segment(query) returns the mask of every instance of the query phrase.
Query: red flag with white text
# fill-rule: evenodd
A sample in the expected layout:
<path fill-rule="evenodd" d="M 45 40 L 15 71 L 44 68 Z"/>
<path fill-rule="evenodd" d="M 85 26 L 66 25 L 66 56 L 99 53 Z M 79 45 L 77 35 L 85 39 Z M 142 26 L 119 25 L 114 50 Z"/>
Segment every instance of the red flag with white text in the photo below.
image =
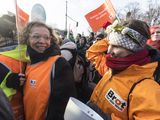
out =
<path fill-rule="evenodd" d="M 101 28 L 107 25 L 107 26 L 112 23 L 115 19 L 116 17 L 116 13 L 111 2 L 109 1 L 111 0 L 105 0 L 107 1 L 100 6 L 94 10 L 85 15 L 85 17 L 87 20 L 90 26 L 94 32 L 96 32 Z"/>

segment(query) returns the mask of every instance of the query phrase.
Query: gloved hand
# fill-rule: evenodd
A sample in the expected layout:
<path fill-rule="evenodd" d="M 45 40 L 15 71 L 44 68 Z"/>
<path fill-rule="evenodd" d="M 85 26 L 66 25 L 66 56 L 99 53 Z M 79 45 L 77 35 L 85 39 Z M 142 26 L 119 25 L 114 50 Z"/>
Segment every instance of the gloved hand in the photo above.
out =
<path fill-rule="evenodd" d="M 18 90 L 24 85 L 25 81 L 25 75 L 21 73 L 11 73 L 7 78 L 6 86 L 9 88 L 13 88 Z"/>

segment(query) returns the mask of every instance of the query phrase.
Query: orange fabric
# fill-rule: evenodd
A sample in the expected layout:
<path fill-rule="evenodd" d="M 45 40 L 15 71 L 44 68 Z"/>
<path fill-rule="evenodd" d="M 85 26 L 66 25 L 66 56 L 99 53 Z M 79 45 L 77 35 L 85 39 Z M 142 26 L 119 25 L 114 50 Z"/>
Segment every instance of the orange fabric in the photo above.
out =
<path fill-rule="evenodd" d="M 45 114 L 47 109 L 48 101 L 50 94 L 50 83 L 51 71 L 52 67 L 56 60 L 59 56 L 55 56 L 50 58 L 46 61 L 43 61 L 36 64 L 30 65 L 27 66 L 26 73 L 26 83 L 24 87 L 24 95 L 23 99 L 24 103 L 25 119 L 26 120 L 44 120 L 45 118 Z"/>
<path fill-rule="evenodd" d="M 105 37 L 103 40 L 98 41 L 94 44 L 87 50 L 86 55 L 87 59 L 91 61 L 91 63 L 95 65 L 96 70 L 103 76 L 108 68 L 106 65 L 106 61 L 104 60 L 106 60 L 106 56 L 105 52 L 107 52 L 108 44 L 108 42 Z"/>
<path fill-rule="evenodd" d="M 112 23 L 115 19 L 116 17 L 116 12 L 112 3 L 110 0 L 105 0 L 105 4 L 106 8 L 110 15 L 108 21 Z"/>
<path fill-rule="evenodd" d="M 10 102 L 11 103 L 11 107 L 12 107 L 15 119 L 16 120 L 22 119 L 24 116 L 23 106 L 23 102 L 22 95 L 18 92 L 13 96 L 12 97 L 12 98 Z M 6 56 L 0 55 L 0 58 L 1 62 L 5 64 L 12 72 L 16 73 L 20 73 L 20 62 L 12 58 Z"/>
<path fill-rule="evenodd" d="M 105 64 L 101 64 L 103 60 L 106 61 L 104 53 L 106 50 L 108 45 L 107 44 L 106 40 L 102 40 L 94 44 L 87 50 L 87 54 L 86 55 L 89 60 L 96 65 L 97 70 L 102 71 L 104 71 L 101 69 L 105 68 L 105 71 L 102 78 L 96 86 L 94 90 L 90 99 L 92 102 L 99 106 L 100 109 L 105 113 L 111 113 L 112 115 L 112 120 L 128 120 L 127 115 L 127 100 L 129 92 L 133 84 L 144 78 L 148 78 L 136 86 L 136 87 L 130 95 L 130 99 L 129 104 L 130 102 L 129 113 L 129 120 L 139 120 L 160 119 L 160 106 L 159 102 L 160 94 L 160 87 L 153 79 L 153 74 L 158 64 L 157 62 L 147 64 L 143 66 L 133 65 L 132 65 L 123 71 L 119 73 L 113 75 L 111 70 L 110 68 L 106 69 L 106 67 L 101 67 Z"/>
<path fill-rule="evenodd" d="M 29 15 L 20 8 L 17 4 L 16 2 L 16 21 L 17 19 L 16 23 L 17 21 L 17 26 L 19 31 L 23 29 L 24 26 L 28 23 L 29 19 Z"/>
<path fill-rule="evenodd" d="M 115 13 L 113 8 L 112 10 L 112 6 L 108 6 L 112 4 L 103 3 L 101 6 L 85 15 L 85 17 L 90 25 L 93 31 L 95 32 L 97 31 L 104 26 L 104 24 L 108 23 L 107 22 L 111 23 L 113 22 L 115 18 Z"/>
<path fill-rule="evenodd" d="M 12 98 L 10 102 L 11 104 L 15 119 L 16 120 L 23 120 L 24 118 L 24 110 L 23 101 L 23 97 L 21 93 L 19 92 L 17 92 Z"/>
<path fill-rule="evenodd" d="M 23 70 L 25 66 L 25 63 L 21 62 L 20 64 L 20 61 L 14 59 L 6 56 L 0 55 L 0 62 L 2 62 L 8 66 L 13 72 L 18 73 L 20 72 L 20 67 L 21 63 L 23 65 L 21 66 Z"/>

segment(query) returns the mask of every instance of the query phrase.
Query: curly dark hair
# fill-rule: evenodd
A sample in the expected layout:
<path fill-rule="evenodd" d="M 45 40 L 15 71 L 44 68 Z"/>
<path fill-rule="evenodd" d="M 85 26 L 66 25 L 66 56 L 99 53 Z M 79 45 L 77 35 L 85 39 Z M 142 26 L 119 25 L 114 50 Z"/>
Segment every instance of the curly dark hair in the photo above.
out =
<path fill-rule="evenodd" d="M 29 45 L 29 36 L 31 31 L 33 27 L 44 27 L 48 29 L 51 37 L 51 44 L 55 43 L 57 40 L 56 35 L 54 35 L 53 30 L 52 28 L 48 26 L 44 23 L 38 21 L 35 21 L 28 23 L 25 28 L 24 28 L 20 34 L 20 44 L 24 44 Z"/>

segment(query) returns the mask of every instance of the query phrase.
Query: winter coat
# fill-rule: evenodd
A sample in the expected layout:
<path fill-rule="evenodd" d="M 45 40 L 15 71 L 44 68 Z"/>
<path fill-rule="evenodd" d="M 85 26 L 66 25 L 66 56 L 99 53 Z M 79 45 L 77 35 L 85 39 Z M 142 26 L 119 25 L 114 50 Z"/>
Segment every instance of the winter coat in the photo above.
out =
<path fill-rule="evenodd" d="M 132 65 L 127 68 L 124 70 L 116 74 L 113 74 L 111 69 L 106 66 L 106 56 L 105 52 L 107 51 L 108 44 L 106 40 L 104 39 L 100 41 L 99 41 L 90 47 L 87 51 L 86 55 L 89 60 L 94 64 L 95 64 L 95 67 L 103 77 L 97 85 L 92 94 L 90 101 L 97 106 L 105 113 L 111 114 L 112 118 L 112 120 L 145 120 L 156 120 L 160 119 L 160 105 L 159 101 L 160 93 L 160 88 L 159 84 L 154 81 L 153 74 L 155 71 L 158 64 L 158 62 L 153 62 L 142 66 L 136 65 Z M 137 83 L 138 83 L 133 90 L 131 90 L 132 86 Z"/>
<path fill-rule="evenodd" d="M 60 57 L 56 57 L 59 56 L 60 52 L 56 47 L 58 47 L 54 45 L 51 50 L 47 53 L 45 53 L 40 57 L 38 59 L 30 54 L 34 52 L 34 56 L 37 52 L 32 49 L 29 53 L 31 60 L 31 64 L 27 64 L 26 75 L 26 80 L 27 78 L 26 84 L 24 87 L 24 105 L 25 113 L 30 113 L 30 118 L 25 120 L 37 120 L 36 117 L 41 119 L 42 120 L 64 120 L 64 114 L 65 108 L 69 99 L 71 96 L 75 97 L 76 95 L 74 83 L 74 79 L 71 67 L 67 61 L 64 58 Z M 37 113 L 37 115 L 33 114 L 32 115 L 32 111 Z M 30 110 L 28 106 L 32 106 L 34 109 L 30 108 Z M 35 106 L 39 112 L 35 111 Z M 34 103 L 38 103 L 38 105 L 36 104 L 32 104 L 32 102 Z M 36 90 L 32 91 L 33 87 Z M 27 103 L 28 100 L 30 104 L 25 104 Z M 38 96 L 38 99 L 36 99 L 36 96 Z M 35 72 L 34 70 L 33 68 L 35 68 Z M 39 82 L 41 83 L 43 84 L 39 84 Z M 41 106 L 43 107 L 38 107 Z"/>

